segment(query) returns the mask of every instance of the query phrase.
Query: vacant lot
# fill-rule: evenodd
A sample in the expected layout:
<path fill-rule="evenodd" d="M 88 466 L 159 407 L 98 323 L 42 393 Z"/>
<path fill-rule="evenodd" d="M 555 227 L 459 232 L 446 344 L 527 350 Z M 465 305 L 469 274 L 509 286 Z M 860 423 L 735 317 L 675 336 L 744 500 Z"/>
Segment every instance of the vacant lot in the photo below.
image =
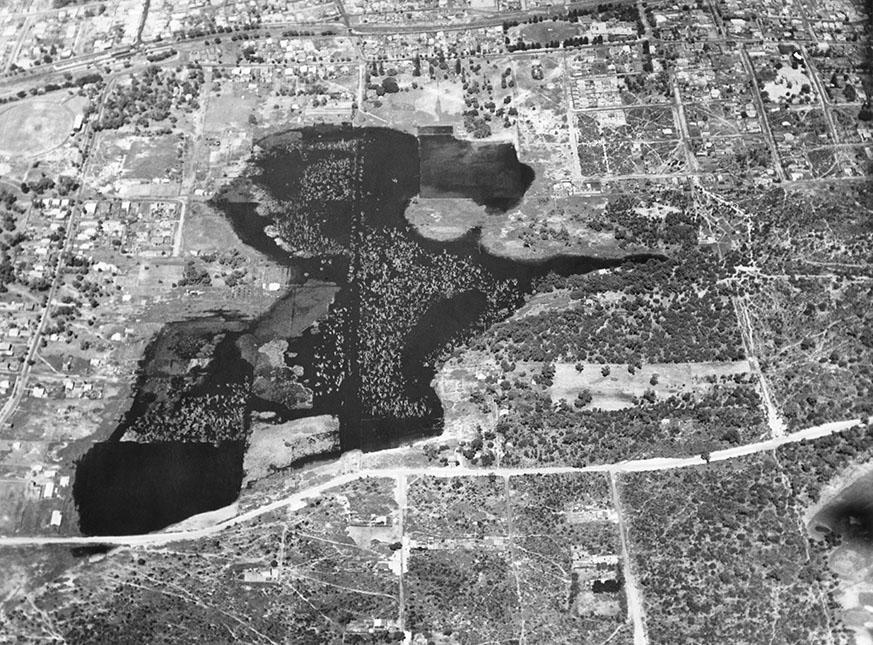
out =
<path fill-rule="evenodd" d="M 142 138 L 131 138 L 130 147 L 124 162 L 124 178 L 153 181 L 160 179 L 177 179 L 181 165 L 181 153 L 183 144 L 178 136 L 170 135 Z"/>

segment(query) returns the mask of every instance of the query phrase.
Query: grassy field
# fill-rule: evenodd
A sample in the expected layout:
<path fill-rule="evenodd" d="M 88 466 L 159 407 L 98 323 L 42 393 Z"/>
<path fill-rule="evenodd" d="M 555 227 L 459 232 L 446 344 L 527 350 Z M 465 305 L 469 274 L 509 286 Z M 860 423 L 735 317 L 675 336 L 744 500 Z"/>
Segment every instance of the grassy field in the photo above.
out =
<path fill-rule="evenodd" d="M 181 161 L 179 150 L 181 143 L 178 137 L 173 135 L 142 138 L 135 138 L 130 141 L 130 148 L 126 156 L 124 164 L 123 177 L 127 179 L 151 180 L 167 178 L 172 174 L 177 174 L 181 169 Z M 172 173 L 173 169 L 177 173 Z"/>
<path fill-rule="evenodd" d="M 748 373 L 750 369 L 747 360 L 731 362 L 645 364 L 633 374 L 629 373 L 627 365 L 605 365 L 585 363 L 582 371 L 578 371 L 573 363 L 556 363 L 554 380 L 550 390 L 551 399 L 556 402 L 562 399 L 572 404 L 581 391 L 588 390 L 592 396 L 591 407 L 606 410 L 615 410 L 632 407 L 634 398 L 639 397 L 651 389 L 659 399 L 691 391 L 707 390 L 710 385 L 708 378 Z M 609 367 L 609 373 L 605 377 L 602 371 L 604 367 Z"/>
<path fill-rule="evenodd" d="M 544 21 L 544 22 L 529 24 L 518 27 L 510 31 L 510 36 L 514 38 L 520 35 L 526 42 L 541 43 L 547 43 L 556 40 L 560 41 L 580 35 L 582 32 L 578 23 L 574 23 L 555 21 Z"/>
<path fill-rule="evenodd" d="M 12 156 L 36 156 L 42 154 L 63 143 L 71 132 L 75 118 L 74 112 L 61 103 L 47 100 L 31 100 L 15 104 L 0 113 L 0 153 Z"/>
<path fill-rule="evenodd" d="M 204 133 L 209 134 L 219 134 L 230 128 L 241 129 L 248 129 L 252 127 L 249 121 L 250 115 L 254 114 L 258 101 L 257 95 L 252 91 L 233 87 L 229 83 L 227 89 L 222 90 L 221 94 L 208 96 L 204 125 Z"/>

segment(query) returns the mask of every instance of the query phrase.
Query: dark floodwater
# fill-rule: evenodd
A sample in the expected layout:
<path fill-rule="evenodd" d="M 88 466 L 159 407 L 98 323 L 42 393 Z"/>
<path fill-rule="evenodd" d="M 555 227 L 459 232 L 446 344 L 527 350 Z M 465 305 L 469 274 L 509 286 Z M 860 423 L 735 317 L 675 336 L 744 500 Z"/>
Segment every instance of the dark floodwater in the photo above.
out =
<path fill-rule="evenodd" d="M 73 492 L 78 505 L 80 529 L 84 534 L 115 535 L 144 533 L 176 523 L 192 515 L 228 505 L 237 498 L 242 480 L 243 446 L 237 442 L 215 446 L 208 444 L 175 442 L 165 443 L 110 442 L 97 443 L 78 464 Z"/>
<path fill-rule="evenodd" d="M 846 487 L 815 515 L 810 524 L 813 533 L 821 537 L 830 532 L 838 535 L 845 540 L 864 542 L 868 544 L 873 543 L 873 473 L 861 477 Z"/>
<path fill-rule="evenodd" d="M 479 144 L 458 140 L 449 135 L 422 136 L 419 144 L 421 177 L 420 194 L 424 197 L 466 197 L 494 211 L 505 211 L 519 201 L 532 183 L 534 176 L 532 168 L 519 162 L 514 146 L 508 143 L 496 144 Z"/>
<path fill-rule="evenodd" d="M 342 450 L 383 448 L 442 430 L 442 407 L 430 384 L 440 359 L 454 346 L 512 313 L 539 278 L 551 272 L 566 276 L 615 265 L 619 262 L 580 257 L 558 257 L 538 262 L 519 262 L 491 255 L 480 246 L 478 230 L 450 243 L 422 238 L 405 219 L 405 209 L 414 195 L 465 196 L 497 212 L 516 205 L 532 182 L 533 170 L 519 162 L 512 145 L 474 145 L 444 136 L 418 138 L 389 129 L 308 128 L 260 142 L 266 151 L 255 161 L 251 181 L 283 207 L 269 220 L 254 213 L 254 195 L 241 183 L 218 195 L 215 202 L 225 213 L 241 240 L 285 265 L 291 286 L 324 280 L 339 287 L 326 319 L 288 340 L 286 363 L 303 367 L 303 382 L 313 393 L 312 406 L 302 411 L 275 400 L 249 396 L 246 409 L 278 412 L 277 420 L 327 413 L 339 416 Z M 201 445 L 127 446 L 113 442 L 96 446 L 77 469 L 76 499 L 85 533 L 116 533 L 156 530 L 187 515 L 226 505 L 239 487 L 242 450 L 226 447 L 210 449 Z M 215 348 L 214 359 L 197 378 L 196 394 L 221 399 L 230 373 L 237 385 L 252 375 L 253 353 L 235 350 L 245 335 L 263 340 L 276 326 L 270 312 L 241 330 L 235 320 Z M 171 419 L 176 408 L 192 405 L 192 396 L 173 398 L 180 381 L 156 376 L 155 361 L 172 361 L 175 344 L 157 339 L 162 351 L 150 349 L 142 366 L 134 405 L 113 440 L 144 419 Z M 282 250 L 263 230 L 274 223 L 300 253 L 292 255 Z M 197 320 L 172 326 L 174 335 L 204 334 Z M 180 440 L 169 420 L 164 438 Z M 236 447 L 246 440 L 245 420 L 239 428 Z M 163 395 L 165 405 L 156 413 L 155 400 Z"/>
<path fill-rule="evenodd" d="M 288 264 L 288 255 L 264 230 L 273 221 L 258 214 L 256 202 L 243 201 L 239 202 L 226 203 L 223 210 L 237 236 L 245 244 L 257 250 L 274 261 L 284 264 Z"/>
<path fill-rule="evenodd" d="M 454 339 L 462 336 L 472 321 L 476 321 L 487 311 L 488 303 L 486 296 L 478 291 L 465 291 L 448 297 L 439 297 L 430 304 L 409 334 L 405 342 L 402 360 L 401 371 L 409 387 L 413 387 L 420 391 L 422 396 L 427 394 L 421 388 L 429 388 L 432 375 L 426 367 L 429 358 Z"/>

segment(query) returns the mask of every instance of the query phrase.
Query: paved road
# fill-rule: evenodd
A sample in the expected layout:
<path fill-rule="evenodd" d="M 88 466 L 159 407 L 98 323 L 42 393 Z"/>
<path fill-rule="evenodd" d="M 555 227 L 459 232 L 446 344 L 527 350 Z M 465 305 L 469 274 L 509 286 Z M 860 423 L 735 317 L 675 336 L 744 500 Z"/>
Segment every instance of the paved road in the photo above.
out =
<path fill-rule="evenodd" d="M 593 472 L 606 472 L 614 474 L 667 470 L 696 466 L 704 463 L 700 455 L 686 457 L 641 459 L 583 467 L 548 466 L 523 468 L 409 467 L 367 469 L 337 474 L 327 480 L 270 503 L 252 509 L 234 517 L 211 526 L 188 530 L 176 530 L 138 535 L 112 536 L 22 536 L 0 537 L 0 546 L 31 546 L 61 544 L 70 545 L 100 544 L 126 546 L 159 545 L 178 541 L 200 539 L 282 508 L 297 510 L 307 506 L 307 500 L 316 497 L 329 489 L 366 477 L 396 478 L 402 476 L 460 477 L 547 475 Z M 841 432 L 862 424 L 861 418 L 823 424 L 778 437 L 713 452 L 709 456 L 709 462 L 723 461 L 772 450 L 782 445 L 818 438 Z M 338 462 L 329 466 L 326 471 L 338 471 L 342 465 Z"/>

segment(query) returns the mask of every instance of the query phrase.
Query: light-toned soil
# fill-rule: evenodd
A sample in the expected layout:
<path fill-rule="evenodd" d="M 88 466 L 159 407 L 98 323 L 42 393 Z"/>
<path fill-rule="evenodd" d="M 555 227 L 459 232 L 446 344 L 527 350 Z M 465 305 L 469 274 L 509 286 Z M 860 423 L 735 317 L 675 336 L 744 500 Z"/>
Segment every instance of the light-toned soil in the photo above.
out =
<path fill-rule="evenodd" d="M 291 421 L 275 425 L 257 421 L 253 423 L 249 447 L 244 458 L 245 484 L 264 477 L 301 459 L 323 453 L 336 451 L 339 447 L 339 422 L 337 418 L 329 415 L 320 415 Z"/>
<path fill-rule="evenodd" d="M 640 397 L 651 389 L 659 399 L 689 391 L 704 390 L 710 387 L 707 377 L 717 377 L 748 373 L 750 368 L 747 360 L 733 362 L 704 363 L 645 364 L 633 374 L 629 373 L 627 364 L 609 365 L 610 373 L 605 377 L 601 371 L 604 366 L 599 364 L 584 363 L 582 372 L 578 371 L 573 363 L 556 363 L 553 384 L 550 389 L 550 395 L 553 401 L 561 399 L 571 403 L 577 398 L 580 392 L 587 389 L 593 396 L 589 407 L 614 410 L 632 407 L 634 397 Z M 527 364 L 526 369 L 530 372 L 534 367 Z M 653 386 L 651 381 L 653 376 L 658 380 Z M 520 363 L 516 369 L 524 369 Z"/>
<path fill-rule="evenodd" d="M 434 388 L 444 408 L 444 428 L 440 440 L 452 439 L 461 440 L 477 437 L 480 428 L 484 430 L 493 429 L 497 422 L 497 410 L 489 405 L 487 410 L 470 401 L 471 393 L 481 388 L 480 381 L 485 379 L 488 375 L 499 375 L 500 368 L 491 356 L 468 351 L 461 362 L 450 361 L 439 371 L 434 380 Z"/>
<path fill-rule="evenodd" d="M 488 215 L 484 206 L 480 206 L 468 199 L 452 198 L 423 198 L 415 197 L 406 209 L 406 217 L 419 233 L 428 238 L 439 241 L 453 240 L 461 237 L 471 229 L 478 226 L 485 227 L 494 216 Z"/>

